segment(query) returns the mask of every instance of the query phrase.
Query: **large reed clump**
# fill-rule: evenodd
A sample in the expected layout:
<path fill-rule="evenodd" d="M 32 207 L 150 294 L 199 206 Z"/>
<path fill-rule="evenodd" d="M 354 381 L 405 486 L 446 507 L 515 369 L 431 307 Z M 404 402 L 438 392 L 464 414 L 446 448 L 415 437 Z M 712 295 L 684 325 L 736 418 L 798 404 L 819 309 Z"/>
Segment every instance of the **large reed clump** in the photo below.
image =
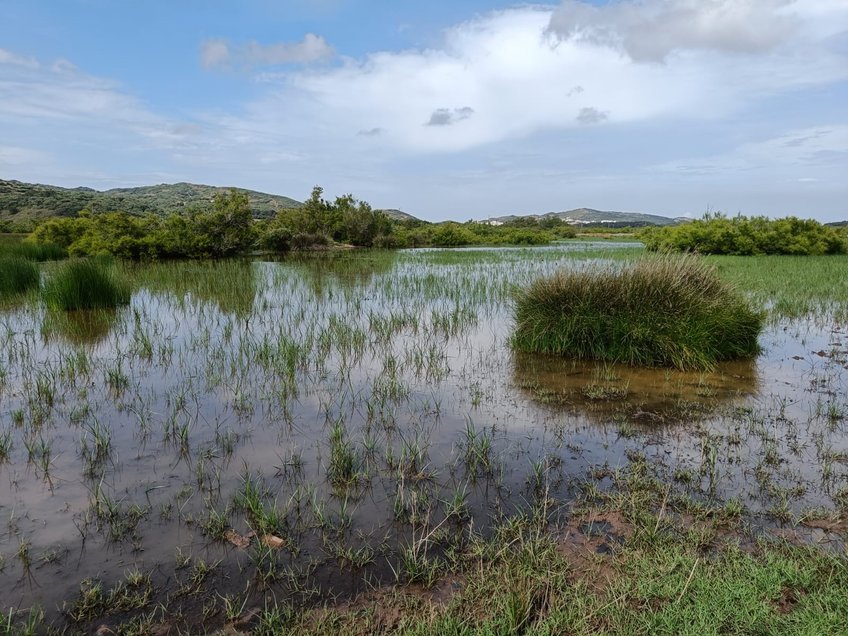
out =
<path fill-rule="evenodd" d="M 29 260 L 18 256 L 5 256 L 0 256 L 0 296 L 20 294 L 37 287 L 40 282 L 40 276 L 38 266 Z"/>
<path fill-rule="evenodd" d="M 564 271 L 536 281 L 517 295 L 513 344 L 518 350 L 568 355 L 578 358 L 604 360 L 643 366 L 668 366 L 680 369 L 708 369 L 718 361 L 751 356 L 759 351 L 757 338 L 763 326 L 764 314 L 753 310 L 737 291 L 719 278 L 714 269 L 695 256 L 678 257 L 662 256 L 641 259 L 630 267 L 605 266 L 598 269 L 579 271 Z"/>
<path fill-rule="evenodd" d="M 22 242 L 10 242 L 0 245 L 0 252 L 4 255 L 14 256 L 40 262 L 57 260 L 61 260 L 67 257 L 67 252 L 63 247 L 50 243 L 38 244 L 24 241 Z"/>
<path fill-rule="evenodd" d="M 105 308 L 128 304 L 131 296 L 129 288 L 115 276 L 106 264 L 93 260 L 84 259 L 70 261 L 62 265 L 45 286 L 45 298 L 50 306 L 58 309 L 69 310 Z"/>

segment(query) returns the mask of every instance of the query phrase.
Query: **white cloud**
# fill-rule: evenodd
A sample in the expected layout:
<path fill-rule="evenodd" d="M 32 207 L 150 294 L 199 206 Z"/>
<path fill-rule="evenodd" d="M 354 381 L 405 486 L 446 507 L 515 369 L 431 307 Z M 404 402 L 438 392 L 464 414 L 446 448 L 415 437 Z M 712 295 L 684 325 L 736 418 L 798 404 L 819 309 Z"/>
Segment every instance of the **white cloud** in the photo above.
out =
<path fill-rule="evenodd" d="M 17 55 L 5 49 L 0 48 L 0 65 L 15 66 L 33 69 L 38 68 L 39 64 L 36 59 L 29 57 Z"/>
<path fill-rule="evenodd" d="M 792 35 L 797 25 L 796 17 L 792 13 L 793 0 L 650 0 L 642 2 L 618 2 L 597 6 L 573 0 L 567 0 L 552 14 L 549 30 L 564 40 L 581 41 L 622 49 L 635 61 L 664 61 L 671 52 L 696 49 L 738 53 L 760 53 L 776 48 Z"/>
<path fill-rule="evenodd" d="M 283 42 L 266 45 L 251 41 L 241 46 L 231 47 L 225 39 L 208 39 L 201 44 L 201 65 L 207 69 L 227 70 L 234 67 L 250 69 L 255 67 L 274 66 L 290 64 L 306 64 L 328 60 L 335 56 L 335 51 L 323 37 L 307 32 L 302 41 L 290 43 Z"/>
<path fill-rule="evenodd" d="M 306 125 L 326 140 L 356 136 L 356 131 L 382 128 L 381 143 L 389 150 L 408 152 L 456 152 L 509 139 L 520 139 L 541 130 L 574 128 L 591 122 L 600 126 L 676 120 L 716 120 L 760 99 L 848 79 L 848 63 L 843 55 L 827 47 L 827 39 L 848 28 L 848 4 L 829 0 L 702 0 L 646 0 L 593 7 L 586 3 L 567 2 L 561 8 L 523 7 L 489 14 L 450 28 L 439 48 L 374 53 L 361 60 L 345 59 L 339 66 L 260 76 L 269 86 L 266 96 L 249 105 L 243 118 L 247 127 L 275 131 L 283 137 Z M 578 37 L 563 30 L 563 12 L 573 11 L 590 16 L 596 33 L 603 32 L 609 37 Z M 458 126 L 420 125 L 455 120 L 454 108 L 467 107 L 475 112 Z M 635 37 L 636 26 L 652 24 L 654 49 Z M 636 62 L 621 47 L 642 51 Z M 663 64 L 642 63 L 646 59 L 667 56 Z M 685 27 L 683 16 L 695 23 Z"/>

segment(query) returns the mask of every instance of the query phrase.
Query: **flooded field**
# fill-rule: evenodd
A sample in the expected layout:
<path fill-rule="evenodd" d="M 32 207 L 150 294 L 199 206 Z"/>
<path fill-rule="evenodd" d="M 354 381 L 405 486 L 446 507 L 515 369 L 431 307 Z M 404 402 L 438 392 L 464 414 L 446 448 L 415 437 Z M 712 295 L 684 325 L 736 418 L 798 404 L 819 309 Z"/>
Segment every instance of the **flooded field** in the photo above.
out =
<path fill-rule="evenodd" d="M 0 611 L 24 614 L 37 606 L 51 623 L 83 631 L 152 614 L 186 628 L 211 622 L 223 623 L 269 598 L 295 605 L 347 597 L 381 583 L 434 580 L 443 556 L 512 516 L 542 504 L 549 521 L 566 523 L 577 501 L 614 488 L 616 474 L 636 463 L 694 510 L 718 507 L 742 517 L 751 534 L 793 531 L 803 540 L 841 551 L 848 492 L 848 331 L 844 296 L 785 299 L 741 270 L 741 261 L 716 259 L 719 269 L 771 312 L 758 359 L 725 364 L 710 372 L 687 373 L 514 354 L 509 345 L 513 289 L 563 267 L 588 267 L 635 258 L 642 252 L 631 244 L 600 242 L 542 248 L 360 252 L 268 262 L 237 261 L 118 265 L 134 288 L 130 306 L 117 310 L 65 314 L 48 311 L 34 296 L 0 307 Z M 847 270 L 848 260 L 833 256 L 834 267 Z"/>

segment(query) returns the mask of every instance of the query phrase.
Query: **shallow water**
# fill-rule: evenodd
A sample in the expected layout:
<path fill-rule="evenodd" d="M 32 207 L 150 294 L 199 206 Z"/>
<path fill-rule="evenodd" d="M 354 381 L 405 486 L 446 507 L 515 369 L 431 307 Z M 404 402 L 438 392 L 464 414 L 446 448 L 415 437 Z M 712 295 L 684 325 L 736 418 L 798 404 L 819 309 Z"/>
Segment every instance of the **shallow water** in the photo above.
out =
<path fill-rule="evenodd" d="M 209 535 L 209 517 L 222 516 L 226 526 L 247 534 L 251 520 L 234 500 L 248 482 L 263 488 L 265 508 L 279 511 L 276 530 L 289 544 L 274 557 L 288 574 L 251 590 L 308 598 L 312 589 L 350 593 L 373 581 L 391 579 L 400 549 L 424 528 L 442 524 L 448 499 L 464 502 L 475 528 L 483 531 L 501 517 L 527 507 L 541 478 L 548 494 L 568 503 L 591 475 L 624 467 L 636 452 L 662 468 L 693 496 L 707 500 L 740 499 L 757 525 L 779 526 L 783 508 L 795 516 L 810 507 L 834 507 L 848 482 L 848 338 L 844 326 L 822 317 L 773 324 L 761 339 L 763 354 L 753 361 L 726 364 L 707 374 L 651 370 L 513 354 L 508 345 L 513 288 L 560 267 L 584 267 L 639 252 L 630 245 L 609 257 L 607 241 L 581 246 L 487 250 L 427 250 L 294 259 L 277 262 L 175 263 L 128 267 L 135 289 L 129 308 L 83 315 L 52 315 L 34 300 L 0 311 L 0 439 L 8 449 L 0 465 L 0 597 L 5 607 L 43 606 L 51 616 L 78 594 L 82 579 L 95 578 L 111 586 L 133 568 L 150 573 L 160 599 L 186 582 L 180 554 L 214 563 L 217 591 L 242 592 L 261 566 L 255 550 L 242 550 Z M 341 431 L 356 470 L 355 484 L 330 480 L 333 429 Z M 338 571 L 346 550 L 367 546 L 374 554 L 364 569 Z"/>

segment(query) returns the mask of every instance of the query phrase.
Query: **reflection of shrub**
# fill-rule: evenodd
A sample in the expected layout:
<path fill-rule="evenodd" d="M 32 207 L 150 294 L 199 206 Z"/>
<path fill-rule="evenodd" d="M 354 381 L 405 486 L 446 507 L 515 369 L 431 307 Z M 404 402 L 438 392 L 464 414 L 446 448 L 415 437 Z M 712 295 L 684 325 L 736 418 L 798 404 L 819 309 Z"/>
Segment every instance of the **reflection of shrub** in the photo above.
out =
<path fill-rule="evenodd" d="M 836 228 L 825 226 L 813 220 L 804 220 L 793 217 L 772 220 L 765 217 L 739 217 L 728 218 L 719 214 L 714 214 L 682 225 L 647 229 L 640 234 L 648 250 L 661 251 L 693 251 L 706 254 L 756 255 L 763 254 L 817 255 L 845 253 L 848 249 L 848 243 Z"/>
<path fill-rule="evenodd" d="M 589 271 L 565 271 L 536 281 L 517 295 L 513 344 L 518 350 L 568 355 L 576 358 L 607 360 L 645 366 L 671 366 L 683 369 L 709 369 L 716 361 L 751 356 L 758 352 L 757 337 L 763 326 L 763 314 L 753 311 L 734 289 L 720 279 L 712 268 L 694 257 L 643 259 L 626 270 L 611 266 Z"/>
<path fill-rule="evenodd" d="M 37 266 L 30 260 L 17 256 L 2 256 L 0 259 L 0 296 L 16 294 L 22 293 L 39 286 L 39 271 Z"/>
<path fill-rule="evenodd" d="M 127 286 L 116 279 L 113 273 L 102 263 L 90 260 L 73 260 L 62 265 L 45 287 L 45 297 L 49 305 L 57 309 L 70 310 L 112 307 L 128 304 L 130 299 L 130 292 Z"/>

